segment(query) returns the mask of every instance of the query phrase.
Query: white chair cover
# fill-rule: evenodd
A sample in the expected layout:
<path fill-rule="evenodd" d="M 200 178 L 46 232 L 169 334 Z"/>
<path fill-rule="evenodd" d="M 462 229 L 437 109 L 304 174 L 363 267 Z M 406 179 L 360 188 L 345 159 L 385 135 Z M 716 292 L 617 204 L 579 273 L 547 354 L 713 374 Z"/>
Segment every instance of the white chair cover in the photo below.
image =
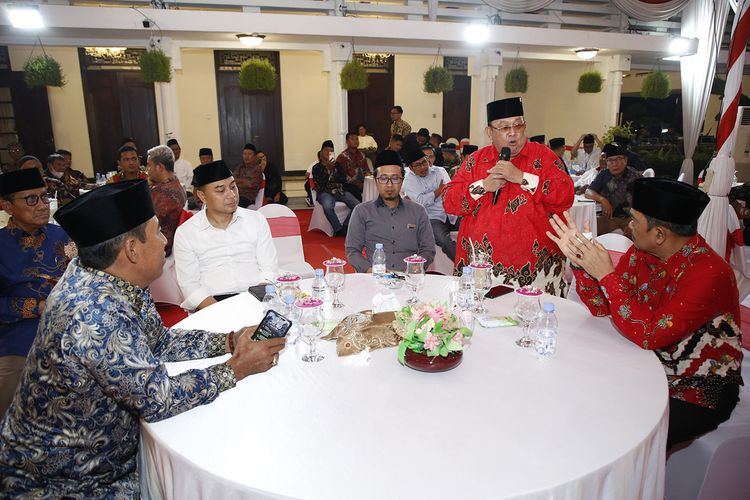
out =
<path fill-rule="evenodd" d="M 643 171 L 642 175 L 644 176 L 642 177 L 651 177 L 651 178 L 655 176 L 655 173 L 653 169 L 651 168 L 647 168 L 647 169 Z"/>
<path fill-rule="evenodd" d="M 454 268 L 454 264 L 438 245 L 436 243 L 435 249 L 436 251 L 434 260 L 427 269 L 427 271 L 434 271 L 449 276 L 453 275 Z M 451 238 L 456 242 L 458 231 L 451 231 Z"/>
<path fill-rule="evenodd" d="M 298 219 L 292 210 L 283 205 L 275 204 L 270 204 L 257 209 L 267 219 L 272 235 L 272 239 L 277 252 L 278 265 L 281 273 L 290 272 L 298 275 L 303 278 L 314 277 L 314 268 L 305 261 L 304 252 Z"/>
<path fill-rule="evenodd" d="M 154 302 L 159 303 L 173 304 L 178 306 L 184 301 L 184 297 L 177 282 L 174 256 L 170 255 L 164 262 L 162 275 L 149 286 L 150 291 Z"/>
<path fill-rule="evenodd" d="M 317 229 L 332 237 L 334 233 L 332 226 L 326 217 L 324 209 L 317 201 L 316 197 L 317 195 L 315 190 L 312 190 L 313 206 L 313 213 L 308 228 L 308 232 Z M 342 225 L 351 211 L 344 202 L 336 202 L 334 210 Z"/>

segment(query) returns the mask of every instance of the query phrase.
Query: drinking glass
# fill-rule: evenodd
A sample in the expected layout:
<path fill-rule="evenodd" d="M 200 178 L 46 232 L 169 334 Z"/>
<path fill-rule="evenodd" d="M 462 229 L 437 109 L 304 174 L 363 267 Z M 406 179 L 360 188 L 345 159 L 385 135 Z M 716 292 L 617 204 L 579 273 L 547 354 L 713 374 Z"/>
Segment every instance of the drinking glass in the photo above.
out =
<path fill-rule="evenodd" d="M 335 257 L 330 259 L 323 262 L 323 263 L 326 268 L 326 281 L 329 288 L 333 291 L 334 297 L 333 301 L 331 305 L 334 308 L 340 308 L 345 307 L 343 303 L 338 300 L 338 292 L 343 288 L 345 281 L 345 267 L 346 261 Z"/>
<path fill-rule="evenodd" d="M 323 302 L 321 299 L 312 297 L 305 297 L 307 298 L 296 300 L 295 305 L 298 311 L 299 317 L 298 323 L 301 329 L 302 338 L 309 346 L 309 351 L 301 357 L 304 362 L 318 362 L 325 359 L 325 355 L 316 350 L 317 341 L 324 329 L 324 321 L 321 309 Z"/>
<path fill-rule="evenodd" d="M 422 287 L 425 281 L 425 273 L 424 264 L 427 260 L 416 254 L 404 259 L 406 266 L 406 282 L 412 290 L 413 294 L 411 298 L 407 302 L 408 304 L 413 305 L 418 304 L 419 300 L 417 297 L 418 290 Z"/>
<path fill-rule="evenodd" d="M 483 303 L 486 294 L 491 288 L 493 274 L 492 271 L 492 265 L 486 262 L 477 261 L 472 263 L 470 266 L 473 271 L 474 283 L 475 289 L 478 295 L 474 312 L 478 314 L 485 314 L 488 312 Z"/>
<path fill-rule="evenodd" d="M 540 298 L 543 292 L 537 288 L 528 286 L 517 289 L 515 292 L 518 299 L 514 309 L 517 319 L 522 322 L 523 330 L 523 336 L 515 342 L 519 347 L 531 347 L 533 344 L 533 340 L 529 335 L 529 330 L 530 326 L 538 317 L 541 311 Z"/>

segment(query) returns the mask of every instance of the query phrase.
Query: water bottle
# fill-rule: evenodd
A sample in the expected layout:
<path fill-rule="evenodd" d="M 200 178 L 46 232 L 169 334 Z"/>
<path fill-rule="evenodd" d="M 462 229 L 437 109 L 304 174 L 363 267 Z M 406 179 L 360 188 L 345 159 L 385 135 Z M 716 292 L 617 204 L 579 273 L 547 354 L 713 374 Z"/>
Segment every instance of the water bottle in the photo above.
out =
<path fill-rule="evenodd" d="M 543 311 L 541 316 L 536 323 L 535 336 L 535 349 L 540 358 L 546 358 L 550 357 L 555 353 L 556 349 L 558 326 L 554 304 L 547 302 L 543 304 Z"/>
<path fill-rule="evenodd" d="M 323 269 L 315 269 L 315 276 L 312 283 L 312 297 L 321 299 L 325 302 L 327 299 L 327 284 L 324 277 L 324 273 Z"/>
<path fill-rule="evenodd" d="M 474 326 L 474 318 L 472 310 L 475 303 L 475 296 L 473 270 L 470 266 L 465 266 L 459 280 L 459 284 L 457 294 L 457 312 L 462 326 L 466 327 L 473 330 Z"/>
<path fill-rule="evenodd" d="M 386 273 L 386 258 L 382 243 L 376 243 L 375 250 L 373 254 L 372 261 L 372 272 L 375 277 L 380 277 Z"/>
<path fill-rule="evenodd" d="M 265 286 L 265 294 L 262 300 L 262 307 L 264 315 L 268 310 L 272 309 L 276 310 L 277 299 L 276 294 L 276 287 L 271 284 Z"/>

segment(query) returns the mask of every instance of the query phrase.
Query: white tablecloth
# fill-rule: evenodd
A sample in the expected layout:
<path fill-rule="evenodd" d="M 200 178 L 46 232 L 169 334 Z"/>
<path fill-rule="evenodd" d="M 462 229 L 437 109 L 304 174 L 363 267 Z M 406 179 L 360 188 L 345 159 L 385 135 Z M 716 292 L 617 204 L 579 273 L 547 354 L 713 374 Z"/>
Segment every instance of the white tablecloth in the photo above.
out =
<path fill-rule="evenodd" d="M 563 299 L 544 296 L 556 304 L 560 327 L 558 351 L 553 358 L 539 361 L 533 351 L 514 346 L 520 328 L 478 329 L 461 365 L 446 373 L 426 374 L 398 365 L 395 348 L 373 351 L 370 365 L 358 366 L 336 356 L 333 342 L 322 342 L 327 358 L 316 365 L 301 362 L 296 348 L 286 347 L 278 366 L 265 373 L 249 377 L 211 403 L 161 422 L 143 425 L 141 453 L 144 498 L 191 499 L 421 499 L 553 498 L 558 499 L 663 499 L 668 397 L 665 373 L 653 353 L 639 349 L 615 332 L 608 319 L 592 317 L 582 306 Z M 246 292 L 191 316 L 179 325 L 225 331 L 259 321 L 260 305 Z M 369 306 L 372 295 L 385 291 L 368 275 L 347 275 L 343 315 Z M 426 299 L 444 298 L 449 277 L 430 276 L 421 296 Z M 493 312 L 510 315 L 515 299 L 511 294 L 488 302 Z M 169 366 L 171 373 L 208 364 L 199 361 Z M 403 288 L 396 293 L 402 301 L 409 293 Z"/>
<path fill-rule="evenodd" d="M 593 236 L 597 237 L 596 208 L 596 203 L 592 200 L 588 200 L 581 196 L 577 195 L 573 204 L 569 211 L 570 215 L 576 223 L 580 231 L 583 231 L 585 223 L 588 222 Z"/>

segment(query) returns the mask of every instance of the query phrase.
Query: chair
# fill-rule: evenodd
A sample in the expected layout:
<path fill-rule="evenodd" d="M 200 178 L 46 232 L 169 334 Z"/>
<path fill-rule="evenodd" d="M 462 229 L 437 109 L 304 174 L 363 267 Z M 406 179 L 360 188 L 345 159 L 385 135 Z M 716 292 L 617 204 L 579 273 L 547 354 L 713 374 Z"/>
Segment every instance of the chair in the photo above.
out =
<path fill-rule="evenodd" d="M 277 253 L 277 259 L 280 270 L 291 272 L 303 278 L 314 277 L 314 268 L 305 261 L 304 253 L 298 220 L 293 211 L 284 205 L 271 204 L 260 207 L 258 211 L 267 219 Z"/>
<path fill-rule="evenodd" d="M 681 172 L 683 173 L 680 173 L 677 180 L 680 182 L 685 182 L 685 176 L 686 176 L 685 172 Z"/>
<path fill-rule="evenodd" d="M 621 258 L 630 248 L 633 244 L 632 241 L 623 235 L 614 233 L 603 234 L 594 238 L 607 249 L 614 265 L 616 266 Z M 575 281 L 575 277 L 574 276 L 570 283 L 567 298 L 578 303 L 583 303 L 577 293 Z"/>
<path fill-rule="evenodd" d="M 334 234 L 333 228 L 325 215 L 325 212 L 322 206 L 316 201 L 317 194 L 315 190 L 312 190 L 313 206 L 313 211 L 308 228 L 308 232 L 317 229 L 332 237 Z M 340 222 L 343 224 L 351 211 L 345 203 L 337 201 L 335 205 L 334 210 Z"/>
<path fill-rule="evenodd" d="M 187 316 L 186 312 L 180 308 L 180 304 L 185 300 L 178 284 L 176 276 L 174 255 L 171 255 L 165 259 L 162 275 L 149 285 L 151 295 L 157 306 L 157 310 L 161 316 L 165 326 L 170 326 Z M 186 210 L 182 210 L 178 224 L 178 226 L 182 224 L 194 214 Z"/>
<path fill-rule="evenodd" d="M 450 260 L 440 247 L 436 243 L 435 248 L 435 257 L 433 261 L 427 269 L 428 272 L 433 272 L 444 275 L 451 276 L 453 275 L 454 267 L 454 262 Z M 451 231 L 451 237 L 455 242 L 458 233 L 457 231 Z"/>
<path fill-rule="evenodd" d="M 655 177 L 655 173 L 653 169 L 651 168 L 647 168 L 647 169 L 643 171 L 642 176 L 644 177 L 648 177 L 652 178 Z"/>

